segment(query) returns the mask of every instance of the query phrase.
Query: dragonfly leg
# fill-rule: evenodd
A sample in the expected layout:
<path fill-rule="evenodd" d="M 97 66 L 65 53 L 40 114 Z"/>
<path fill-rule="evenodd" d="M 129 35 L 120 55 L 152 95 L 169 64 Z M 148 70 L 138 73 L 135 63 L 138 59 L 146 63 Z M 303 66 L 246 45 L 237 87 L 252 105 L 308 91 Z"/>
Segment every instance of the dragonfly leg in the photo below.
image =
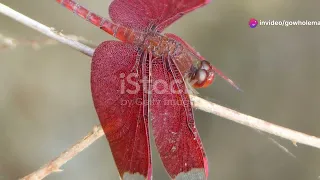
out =
<path fill-rule="evenodd" d="M 142 55 L 144 55 L 144 54 L 141 49 L 142 48 L 138 48 L 137 50 L 137 54 L 135 63 L 130 72 L 133 72 L 138 73 L 138 69 L 140 64 L 141 64 L 142 60 Z"/>
<path fill-rule="evenodd" d="M 169 80 L 168 75 L 167 73 L 171 71 L 170 70 L 168 62 L 169 54 L 168 56 L 165 55 L 161 56 L 161 57 L 163 64 L 163 68 L 166 72 L 164 74 L 166 82 L 167 81 Z"/>

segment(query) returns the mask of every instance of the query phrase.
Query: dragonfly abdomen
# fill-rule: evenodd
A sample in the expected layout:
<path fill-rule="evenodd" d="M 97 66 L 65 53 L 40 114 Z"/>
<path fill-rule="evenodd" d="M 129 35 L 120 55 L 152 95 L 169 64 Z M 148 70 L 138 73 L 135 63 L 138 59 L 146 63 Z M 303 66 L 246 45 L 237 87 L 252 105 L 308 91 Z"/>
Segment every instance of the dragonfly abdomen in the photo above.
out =
<path fill-rule="evenodd" d="M 133 29 L 120 25 L 116 24 L 111 21 L 96 14 L 90 11 L 76 2 L 72 0 L 55 0 L 59 3 L 78 16 L 84 19 L 103 30 L 109 34 L 122 41 L 133 44 L 145 50 L 148 50 L 152 52 L 154 56 L 160 57 L 166 55 L 175 55 L 180 54 L 182 46 L 176 41 L 164 35 L 162 35 L 156 32 L 151 31 L 147 32 L 139 31 L 134 31 Z"/>
<path fill-rule="evenodd" d="M 86 8 L 83 6 L 72 0 L 55 0 L 59 3 L 75 14 L 84 19 L 88 21 L 92 24 L 98 27 L 106 32 L 111 35 L 122 41 L 134 42 L 132 41 L 135 40 L 135 37 L 132 29 L 124 27 L 125 26 L 118 25 L 109 20 L 98 15 L 90 11 Z"/>

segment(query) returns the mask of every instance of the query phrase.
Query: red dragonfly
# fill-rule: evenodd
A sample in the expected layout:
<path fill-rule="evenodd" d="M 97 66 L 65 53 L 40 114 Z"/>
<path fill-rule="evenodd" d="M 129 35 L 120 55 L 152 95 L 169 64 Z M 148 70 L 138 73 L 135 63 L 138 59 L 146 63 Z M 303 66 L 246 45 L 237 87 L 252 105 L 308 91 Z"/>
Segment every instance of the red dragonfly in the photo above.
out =
<path fill-rule="evenodd" d="M 79 16 L 113 36 L 121 41 L 106 41 L 100 44 L 95 50 L 92 61 L 91 74 L 91 87 L 94 104 L 101 124 L 109 143 L 121 179 L 152 179 L 152 167 L 149 132 L 149 122 L 151 123 L 156 146 L 164 166 L 172 179 L 203 180 L 208 179 L 208 168 L 207 159 L 195 123 L 186 83 L 190 83 L 193 87 L 198 88 L 206 87 L 212 83 L 216 73 L 238 89 L 234 83 L 179 37 L 173 34 L 160 34 L 164 29 L 187 13 L 209 3 L 211 0 L 114 0 L 109 7 L 109 13 L 112 21 L 97 15 L 72 0 L 55 0 Z"/>

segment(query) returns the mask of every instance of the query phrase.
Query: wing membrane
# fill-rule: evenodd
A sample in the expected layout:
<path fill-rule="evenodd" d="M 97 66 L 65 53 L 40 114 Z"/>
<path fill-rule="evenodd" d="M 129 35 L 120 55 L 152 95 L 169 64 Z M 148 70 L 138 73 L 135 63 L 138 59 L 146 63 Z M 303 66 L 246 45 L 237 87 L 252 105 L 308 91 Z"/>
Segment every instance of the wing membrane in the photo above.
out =
<path fill-rule="evenodd" d="M 148 121 L 144 115 L 143 98 L 143 94 L 141 86 L 138 82 L 142 73 L 135 74 L 130 73 L 136 61 L 137 53 L 134 46 L 116 41 L 106 41 L 99 45 L 95 51 L 92 61 L 91 82 L 91 87 L 94 104 L 101 124 L 109 143 L 116 164 L 120 175 L 124 179 L 151 179 L 151 159 L 149 143 L 148 128 Z"/>
<path fill-rule="evenodd" d="M 198 133 L 195 124 L 193 114 L 189 97 L 186 93 L 185 85 L 183 81 L 182 77 L 175 64 L 169 59 L 165 69 L 163 66 L 164 60 L 153 60 L 152 80 L 153 86 L 152 92 L 151 115 L 153 131 L 156 145 L 163 163 L 171 178 L 176 179 L 199 180 L 203 180 L 207 179 L 208 172 L 206 156 Z"/>
<path fill-rule="evenodd" d="M 185 14 L 210 2 L 210 0 L 114 0 L 109 7 L 109 13 L 111 18 L 114 22 L 125 26 L 134 29 L 143 30 L 147 28 L 151 25 L 156 26 L 158 31 L 161 31 L 165 28 L 170 25 L 181 17 Z"/>

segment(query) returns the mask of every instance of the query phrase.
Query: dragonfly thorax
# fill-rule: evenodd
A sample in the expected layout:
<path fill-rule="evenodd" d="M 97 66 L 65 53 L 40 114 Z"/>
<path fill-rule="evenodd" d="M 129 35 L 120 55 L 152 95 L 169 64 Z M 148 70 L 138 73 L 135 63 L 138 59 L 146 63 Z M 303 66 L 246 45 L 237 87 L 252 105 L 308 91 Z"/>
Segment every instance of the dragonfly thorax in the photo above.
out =
<path fill-rule="evenodd" d="M 142 49 L 147 51 L 151 52 L 154 57 L 159 57 L 170 56 L 172 57 L 177 56 L 181 54 L 183 50 L 183 48 L 180 43 L 176 41 L 173 39 L 167 37 L 167 36 L 159 34 L 159 33 L 150 33 L 146 34 L 145 33 L 145 38 L 143 38 L 142 47 Z"/>

